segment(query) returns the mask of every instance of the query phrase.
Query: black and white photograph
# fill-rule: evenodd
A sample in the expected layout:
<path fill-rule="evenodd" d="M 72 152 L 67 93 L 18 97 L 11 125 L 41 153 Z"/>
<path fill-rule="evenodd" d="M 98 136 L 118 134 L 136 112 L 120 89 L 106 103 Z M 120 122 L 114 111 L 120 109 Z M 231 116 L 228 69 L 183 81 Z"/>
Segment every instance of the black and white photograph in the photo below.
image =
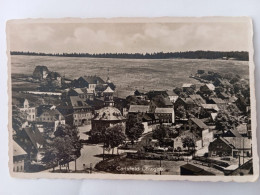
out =
<path fill-rule="evenodd" d="M 125 18 L 103 19 L 36 19 L 10 20 L 7 24 L 7 34 L 9 81 L 8 85 L 9 103 L 9 170 L 12 177 L 27 178 L 72 178 L 76 179 L 89 178 L 116 179 L 186 180 L 199 181 L 254 181 L 258 178 L 259 170 L 256 140 L 256 117 L 252 31 L 252 20 L 248 17 L 226 17 L 176 18 Z"/>

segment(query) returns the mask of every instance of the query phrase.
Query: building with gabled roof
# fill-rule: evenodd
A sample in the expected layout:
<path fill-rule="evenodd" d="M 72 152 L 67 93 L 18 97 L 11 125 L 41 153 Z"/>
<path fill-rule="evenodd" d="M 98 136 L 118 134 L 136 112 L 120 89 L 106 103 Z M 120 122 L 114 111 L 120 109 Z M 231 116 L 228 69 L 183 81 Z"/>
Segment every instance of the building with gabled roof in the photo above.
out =
<path fill-rule="evenodd" d="M 202 104 L 206 104 L 206 102 L 200 95 L 194 94 L 196 95 L 189 95 L 189 96 L 197 106 L 201 106 Z"/>
<path fill-rule="evenodd" d="M 247 138 L 243 137 L 219 137 L 209 144 L 209 155 L 210 157 L 217 156 L 226 156 L 237 157 L 238 155 L 243 156 L 243 154 L 248 157 L 252 156 L 252 147 L 251 140 Z"/>
<path fill-rule="evenodd" d="M 26 171 L 24 169 L 25 165 L 25 161 L 27 157 L 27 153 L 17 142 L 13 140 L 13 168 L 13 172 L 22 172 Z"/>
<path fill-rule="evenodd" d="M 29 154 L 29 158 L 32 160 L 36 160 L 37 161 L 41 159 L 45 143 L 45 140 L 42 135 L 38 129 L 35 125 L 27 127 L 26 127 L 17 133 L 15 137 L 15 141 Z"/>
<path fill-rule="evenodd" d="M 175 123 L 175 116 L 174 109 L 172 108 L 161 108 L 157 107 L 154 112 L 154 113 L 159 119 L 160 123 Z"/>
<path fill-rule="evenodd" d="M 149 105 L 130 105 L 128 113 L 148 113 L 150 109 Z"/>

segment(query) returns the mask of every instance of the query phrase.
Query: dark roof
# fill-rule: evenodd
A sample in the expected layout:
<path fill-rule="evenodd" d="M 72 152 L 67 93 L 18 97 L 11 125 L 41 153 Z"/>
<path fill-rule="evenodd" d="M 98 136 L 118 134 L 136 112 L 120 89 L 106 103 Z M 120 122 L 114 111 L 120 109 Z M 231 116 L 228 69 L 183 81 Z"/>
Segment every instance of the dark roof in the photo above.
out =
<path fill-rule="evenodd" d="M 90 84 L 105 84 L 105 81 L 99 77 L 97 76 L 83 76 L 82 78 L 87 82 Z"/>
<path fill-rule="evenodd" d="M 190 98 L 178 98 L 180 99 L 186 104 L 193 105 L 196 103 Z"/>
<path fill-rule="evenodd" d="M 145 113 L 149 112 L 149 105 L 130 105 L 129 112 L 130 113 Z"/>
<path fill-rule="evenodd" d="M 212 101 L 216 104 L 224 104 L 227 103 L 223 100 L 219 98 L 211 98 Z"/>
<path fill-rule="evenodd" d="M 39 116 L 45 111 L 50 110 L 50 108 L 54 105 L 41 105 L 37 107 L 37 116 Z"/>
<path fill-rule="evenodd" d="M 193 100 L 196 105 L 206 104 L 206 101 L 199 95 L 190 95 L 189 97 Z"/>
<path fill-rule="evenodd" d="M 195 166 L 191 164 L 186 164 L 184 165 L 183 166 L 182 164 L 181 169 L 185 169 L 188 170 L 194 174 L 192 175 L 216 175 L 203 169 L 199 167 Z"/>
<path fill-rule="evenodd" d="M 235 138 L 236 137 L 242 137 L 236 129 L 232 129 L 228 130 L 227 134 L 229 132 L 233 134 Z M 225 138 L 226 133 L 224 136 Z"/>
<path fill-rule="evenodd" d="M 194 123 L 199 127 L 202 129 L 208 129 L 208 126 L 201 120 L 197 118 L 191 118 L 190 120 Z"/>
<path fill-rule="evenodd" d="M 90 107 L 87 103 L 77 96 L 70 96 L 70 102 L 69 102 L 72 107 Z"/>
<path fill-rule="evenodd" d="M 24 129 L 24 130 L 28 136 L 33 145 L 36 149 L 40 149 L 44 144 L 45 142 L 43 137 L 37 127 L 27 127 L 25 128 Z"/>

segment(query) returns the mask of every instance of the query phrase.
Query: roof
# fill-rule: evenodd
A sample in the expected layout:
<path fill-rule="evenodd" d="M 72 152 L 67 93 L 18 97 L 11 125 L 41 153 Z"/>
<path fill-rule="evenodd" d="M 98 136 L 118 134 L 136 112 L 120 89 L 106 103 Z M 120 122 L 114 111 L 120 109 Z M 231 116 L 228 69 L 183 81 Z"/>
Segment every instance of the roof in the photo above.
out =
<path fill-rule="evenodd" d="M 191 118 L 190 120 L 194 123 L 199 127 L 202 129 L 208 129 L 208 126 L 201 120 L 197 118 Z"/>
<path fill-rule="evenodd" d="M 35 148 L 38 149 L 42 147 L 45 141 L 40 132 L 35 126 L 35 128 L 31 127 L 28 127 L 24 128 L 25 131 L 32 143 Z"/>
<path fill-rule="evenodd" d="M 206 104 L 206 101 L 199 95 L 192 95 L 188 96 L 195 102 L 195 104 L 199 105 L 204 104 Z"/>
<path fill-rule="evenodd" d="M 37 116 L 40 116 L 42 113 L 51 109 L 52 106 L 53 108 L 53 105 L 41 105 L 37 107 Z"/>
<path fill-rule="evenodd" d="M 105 84 L 105 81 L 104 80 L 97 76 L 83 76 L 82 78 L 90 84 Z"/>
<path fill-rule="evenodd" d="M 13 156 L 27 155 L 25 154 L 27 154 L 17 142 L 13 140 Z"/>
<path fill-rule="evenodd" d="M 179 96 L 174 92 L 172 91 L 174 90 L 168 90 L 167 92 L 168 96 Z"/>
<path fill-rule="evenodd" d="M 247 149 L 251 148 L 251 140 L 245 137 L 224 137 L 226 138 L 222 138 L 224 139 L 231 145 L 235 148 L 237 149 L 241 149 L 245 148 Z"/>
<path fill-rule="evenodd" d="M 229 95 L 223 92 L 222 92 L 219 94 L 225 98 L 229 98 Z"/>
<path fill-rule="evenodd" d="M 81 88 L 73 88 L 75 89 L 71 89 L 73 90 L 77 93 L 80 94 L 84 94 L 84 93 Z"/>
<path fill-rule="evenodd" d="M 192 104 L 192 105 L 196 103 L 190 98 L 178 98 L 180 99 L 186 104 Z"/>
<path fill-rule="evenodd" d="M 240 135 L 241 134 L 247 134 L 247 124 L 246 123 L 242 123 L 244 124 L 239 124 L 241 125 L 237 126 L 237 128 L 236 128 Z"/>
<path fill-rule="evenodd" d="M 209 83 L 210 84 L 205 84 L 208 88 L 209 89 L 213 91 L 215 90 L 215 86 L 213 84 Z"/>
<path fill-rule="evenodd" d="M 188 88 L 194 85 L 190 83 L 185 83 L 181 86 L 184 88 Z"/>
<path fill-rule="evenodd" d="M 182 165 L 181 168 L 184 169 L 188 170 L 192 172 L 193 172 L 194 175 L 216 175 L 203 169 L 199 167 L 195 166 L 191 164 L 184 164 L 186 165 Z"/>
<path fill-rule="evenodd" d="M 102 92 L 105 93 L 114 93 L 114 92 L 109 86 Z"/>
<path fill-rule="evenodd" d="M 221 83 L 220 84 L 225 85 L 229 85 L 231 84 L 227 81 L 229 80 L 223 79 L 218 78 L 217 80 Z"/>
<path fill-rule="evenodd" d="M 212 101 L 216 104 L 224 104 L 227 103 L 223 100 L 219 98 L 211 98 Z"/>
<path fill-rule="evenodd" d="M 70 102 L 72 107 L 90 107 L 87 103 L 77 96 L 70 96 Z"/>
<path fill-rule="evenodd" d="M 242 137 L 236 129 L 231 129 L 226 132 L 230 132 L 236 137 Z"/>
<path fill-rule="evenodd" d="M 212 110 L 219 111 L 219 109 L 217 105 L 218 104 L 201 104 L 202 108 L 206 109 L 207 110 Z"/>
<path fill-rule="evenodd" d="M 130 105 L 129 112 L 130 113 L 145 113 L 149 112 L 149 105 Z"/>
<path fill-rule="evenodd" d="M 42 114 L 45 112 L 47 112 L 49 115 L 54 117 L 58 120 L 59 120 L 59 116 L 61 116 L 61 119 L 64 120 L 65 119 L 63 115 L 56 109 L 50 110 L 52 109 L 48 110 L 45 110 Z"/>
<path fill-rule="evenodd" d="M 216 118 L 217 117 L 218 113 L 211 113 L 211 117 L 214 122 Z"/>
<path fill-rule="evenodd" d="M 124 118 L 121 113 L 117 108 L 113 107 L 103 107 L 105 108 L 101 108 L 101 109 L 96 111 L 96 115 L 97 114 L 93 120 L 110 121 L 120 121 L 125 120 L 125 116 Z"/>
<path fill-rule="evenodd" d="M 158 106 L 155 110 L 155 113 L 160 113 L 171 114 L 173 112 L 173 108 L 158 108 Z"/>

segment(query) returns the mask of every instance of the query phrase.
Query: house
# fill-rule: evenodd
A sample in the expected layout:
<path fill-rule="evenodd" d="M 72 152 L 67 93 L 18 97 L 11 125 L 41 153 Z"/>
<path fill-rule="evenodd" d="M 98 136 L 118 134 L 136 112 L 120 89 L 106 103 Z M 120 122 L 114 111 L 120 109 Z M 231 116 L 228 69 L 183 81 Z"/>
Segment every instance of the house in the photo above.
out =
<path fill-rule="evenodd" d="M 58 125 L 65 124 L 65 117 L 57 110 L 55 106 L 47 105 L 42 105 L 38 107 L 41 109 L 38 109 L 37 116 L 37 122 L 42 124 L 45 123 L 49 123 L 48 127 L 49 126 L 53 126 L 53 132 L 55 132 Z"/>
<path fill-rule="evenodd" d="M 219 137 L 209 144 L 209 157 L 218 156 L 228 156 L 237 157 L 238 155 L 243 156 L 243 154 L 246 156 L 250 157 L 252 154 L 252 149 L 251 140 L 247 138 L 243 137 Z"/>
<path fill-rule="evenodd" d="M 167 97 L 168 95 L 166 90 L 152 90 L 154 91 L 150 91 L 146 94 L 149 100 L 151 100 L 157 96 L 160 96 Z"/>
<path fill-rule="evenodd" d="M 160 121 L 158 117 L 153 113 L 145 113 L 140 115 L 143 115 L 141 116 L 142 118 L 142 123 L 144 127 L 144 131 L 143 134 L 146 133 L 153 131 L 156 128 Z"/>
<path fill-rule="evenodd" d="M 210 104 L 216 104 L 219 108 L 220 109 L 224 110 L 226 108 L 227 104 L 227 102 L 219 98 L 211 98 L 209 101 Z"/>
<path fill-rule="evenodd" d="M 140 90 L 135 90 L 134 95 L 136 97 L 141 100 L 147 100 L 148 98 L 146 94 L 146 91 Z"/>
<path fill-rule="evenodd" d="M 75 82 L 74 84 L 76 88 L 87 88 L 95 91 L 98 84 L 99 85 L 107 85 L 104 80 L 97 76 L 85 76 L 78 78 Z"/>
<path fill-rule="evenodd" d="M 210 145 L 208 144 L 213 140 L 214 134 L 213 136 L 213 131 L 201 120 L 197 118 L 192 118 L 188 120 L 189 129 L 190 131 L 199 136 L 202 140 L 202 147 Z"/>
<path fill-rule="evenodd" d="M 73 88 L 69 89 L 66 93 L 66 94 L 64 98 L 67 98 L 71 96 L 77 96 L 85 100 L 91 100 L 93 101 L 95 96 L 94 92 L 95 91 L 87 88 Z"/>
<path fill-rule="evenodd" d="M 43 154 L 44 144 L 45 146 L 45 141 L 42 135 L 36 126 L 31 126 L 23 129 L 16 134 L 15 140 L 26 152 L 27 153 L 30 160 L 38 161 L 41 160 Z"/>
<path fill-rule="evenodd" d="M 202 104 L 206 104 L 206 101 L 199 95 L 189 95 L 189 96 L 193 101 L 196 105 L 200 107 Z"/>
<path fill-rule="evenodd" d="M 27 154 L 21 146 L 19 146 L 17 142 L 13 140 L 13 168 L 13 172 L 24 172 L 25 163 L 26 157 L 27 159 Z"/>
<path fill-rule="evenodd" d="M 33 73 L 33 78 L 40 80 L 46 79 L 48 75 L 49 71 L 47 67 L 45 66 L 36 66 Z"/>
<path fill-rule="evenodd" d="M 219 110 L 218 106 L 216 105 L 218 104 L 201 104 L 201 115 L 206 118 L 209 117 L 213 116 L 210 114 L 215 113 L 217 114 Z"/>
<path fill-rule="evenodd" d="M 19 98 L 18 101 L 19 105 L 18 106 L 21 112 L 25 113 L 27 116 L 27 120 L 30 121 L 35 121 L 36 119 L 36 109 L 35 107 L 31 107 L 29 103 L 28 99 L 23 98 Z"/>
<path fill-rule="evenodd" d="M 213 92 L 214 94 L 215 86 L 213 84 L 209 83 L 209 84 L 202 85 L 200 88 L 200 92 L 205 95 L 207 96 L 212 94 Z"/>
<path fill-rule="evenodd" d="M 154 115 L 158 117 L 161 124 L 162 123 L 175 123 L 175 116 L 174 109 L 172 108 L 159 108 L 157 107 L 154 112 Z"/>
<path fill-rule="evenodd" d="M 179 108 L 177 107 L 182 106 L 187 110 L 189 110 L 197 106 L 194 101 L 190 98 L 181 98 L 179 97 L 176 101 L 174 105 L 175 108 Z"/>
<path fill-rule="evenodd" d="M 182 86 L 183 92 L 187 92 L 188 89 L 196 89 L 196 85 L 189 83 L 184 83 Z"/>
<path fill-rule="evenodd" d="M 67 112 L 67 117 L 69 117 L 69 120 L 70 122 L 72 118 L 72 124 L 76 126 L 82 125 L 90 122 L 93 116 L 91 106 L 89 105 L 84 101 L 80 98 L 75 96 L 71 96 L 69 100 L 69 104 Z"/>
<path fill-rule="evenodd" d="M 130 105 L 128 112 L 130 114 L 144 113 L 148 113 L 150 109 L 149 105 Z"/>
<path fill-rule="evenodd" d="M 172 91 L 173 90 L 168 90 L 167 92 L 169 99 L 172 103 L 175 103 L 179 96 Z"/>
<path fill-rule="evenodd" d="M 93 132 L 102 130 L 102 129 L 110 127 L 116 125 L 122 125 L 124 133 L 125 131 L 125 126 L 126 118 L 122 116 L 121 112 L 116 108 L 111 106 L 108 106 L 95 111 L 95 115 L 91 122 L 92 126 L 92 130 Z"/>

